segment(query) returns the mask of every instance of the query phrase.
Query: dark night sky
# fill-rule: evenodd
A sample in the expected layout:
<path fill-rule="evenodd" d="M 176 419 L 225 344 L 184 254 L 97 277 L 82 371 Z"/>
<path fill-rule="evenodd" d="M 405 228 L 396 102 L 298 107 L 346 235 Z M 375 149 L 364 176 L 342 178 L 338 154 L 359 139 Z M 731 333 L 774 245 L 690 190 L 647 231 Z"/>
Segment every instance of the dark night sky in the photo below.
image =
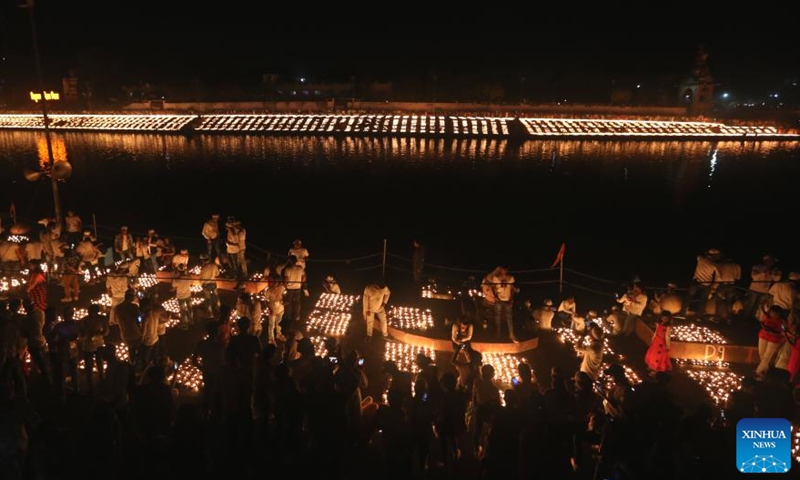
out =
<path fill-rule="evenodd" d="M 730 6 L 703 10 L 674 3 L 654 6 L 647 1 L 634 8 L 606 5 L 584 8 L 580 2 L 558 2 L 565 6 L 541 11 L 538 3 L 519 4 L 486 2 L 481 11 L 470 3 L 443 13 L 439 4 L 377 3 L 361 8 L 339 3 L 321 9 L 310 3 L 285 3 L 279 7 L 263 2 L 215 2 L 211 8 L 183 0 L 116 2 L 37 0 L 36 14 L 46 74 L 59 78 L 71 67 L 96 78 L 146 80 L 260 81 L 260 74 L 271 72 L 320 80 L 426 78 L 458 74 L 497 78 L 576 77 L 587 74 L 608 77 L 652 79 L 667 76 L 683 76 L 691 66 L 698 43 L 707 45 L 712 73 L 719 82 L 745 91 L 774 88 L 800 72 L 792 13 L 772 8 L 766 4 L 754 4 L 747 11 Z M 31 76 L 30 31 L 25 12 L 14 5 L 19 0 L 2 0 L 2 49 L 7 77 Z"/>

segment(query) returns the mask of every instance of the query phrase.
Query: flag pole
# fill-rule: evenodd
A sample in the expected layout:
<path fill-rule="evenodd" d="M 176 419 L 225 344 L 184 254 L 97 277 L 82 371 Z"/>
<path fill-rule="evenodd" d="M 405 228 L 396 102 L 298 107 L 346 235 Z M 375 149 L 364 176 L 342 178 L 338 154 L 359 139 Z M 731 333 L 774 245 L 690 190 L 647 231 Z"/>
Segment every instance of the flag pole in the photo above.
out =
<path fill-rule="evenodd" d="M 385 278 L 386 267 L 387 247 L 387 239 L 384 238 L 383 241 L 382 265 L 382 278 L 386 279 Z"/>
<path fill-rule="evenodd" d="M 561 259 L 559 266 L 559 293 L 562 294 L 563 292 L 563 282 L 564 262 L 564 256 L 562 256 Z"/>

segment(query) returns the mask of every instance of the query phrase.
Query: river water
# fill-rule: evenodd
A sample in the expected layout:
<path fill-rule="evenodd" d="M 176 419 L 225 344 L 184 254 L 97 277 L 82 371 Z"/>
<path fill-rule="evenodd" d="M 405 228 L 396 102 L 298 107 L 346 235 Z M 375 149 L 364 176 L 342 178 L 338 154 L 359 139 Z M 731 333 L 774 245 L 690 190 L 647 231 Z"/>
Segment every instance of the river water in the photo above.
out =
<path fill-rule="evenodd" d="M 53 134 L 55 156 L 71 161 L 74 174 L 60 186 L 63 208 L 75 210 L 88 222 L 95 213 L 101 235 L 109 235 L 123 222 L 139 233 L 151 227 L 177 238 L 173 243 L 198 251 L 201 224 L 212 211 L 241 218 L 257 257 L 267 250 L 285 254 L 293 238 L 302 238 L 316 259 L 340 259 L 381 252 L 384 237 L 390 253 L 409 256 L 412 238 L 417 237 L 428 247 L 428 262 L 466 269 L 486 270 L 503 263 L 514 269 L 550 267 L 561 243 L 566 243 L 566 267 L 621 283 L 637 274 L 648 285 L 672 280 L 685 285 L 691 277 L 696 255 L 708 248 L 717 247 L 741 263 L 745 271 L 766 252 L 773 252 L 786 266 L 798 268 L 796 248 L 797 188 L 800 172 L 798 142 L 550 141 L 457 140 L 394 138 L 345 138 L 229 135 L 202 136 L 83 133 Z M 21 173 L 47 156 L 42 133 L 0 131 L 0 213 L 5 217 L 12 201 L 21 217 L 37 219 L 53 211 L 49 181 L 27 182 Z M 460 270 L 451 270 L 452 276 L 463 276 Z"/>

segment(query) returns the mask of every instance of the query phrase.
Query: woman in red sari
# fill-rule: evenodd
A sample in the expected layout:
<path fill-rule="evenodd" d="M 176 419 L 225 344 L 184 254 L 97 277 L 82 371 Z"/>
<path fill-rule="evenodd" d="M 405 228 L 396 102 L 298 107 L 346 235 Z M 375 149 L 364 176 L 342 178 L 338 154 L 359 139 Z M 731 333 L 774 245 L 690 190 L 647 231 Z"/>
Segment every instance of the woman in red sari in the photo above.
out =
<path fill-rule="evenodd" d="M 662 311 L 654 336 L 645 356 L 645 362 L 652 373 L 670 371 L 672 370 L 672 365 L 669 356 L 670 342 L 670 338 L 672 330 L 672 314 L 668 311 Z"/>

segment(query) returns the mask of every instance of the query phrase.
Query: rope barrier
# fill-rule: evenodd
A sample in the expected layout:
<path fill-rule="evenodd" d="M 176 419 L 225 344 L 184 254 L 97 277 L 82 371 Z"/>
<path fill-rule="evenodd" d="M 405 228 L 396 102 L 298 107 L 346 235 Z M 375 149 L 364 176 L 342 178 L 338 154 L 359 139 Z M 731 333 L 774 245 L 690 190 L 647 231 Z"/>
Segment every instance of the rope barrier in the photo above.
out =
<path fill-rule="evenodd" d="M 615 297 L 615 293 L 610 293 L 594 289 L 588 287 L 584 287 L 570 282 L 565 281 L 564 284 L 578 289 L 591 292 L 602 295 L 611 297 Z"/>
<path fill-rule="evenodd" d="M 569 268 L 564 268 L 565 271 L 571 273 L 591 279 L 598 281 L 617 285 L 621 283 L 618 281 L 614 281 L 601 278 L 573 270 Z"/>

